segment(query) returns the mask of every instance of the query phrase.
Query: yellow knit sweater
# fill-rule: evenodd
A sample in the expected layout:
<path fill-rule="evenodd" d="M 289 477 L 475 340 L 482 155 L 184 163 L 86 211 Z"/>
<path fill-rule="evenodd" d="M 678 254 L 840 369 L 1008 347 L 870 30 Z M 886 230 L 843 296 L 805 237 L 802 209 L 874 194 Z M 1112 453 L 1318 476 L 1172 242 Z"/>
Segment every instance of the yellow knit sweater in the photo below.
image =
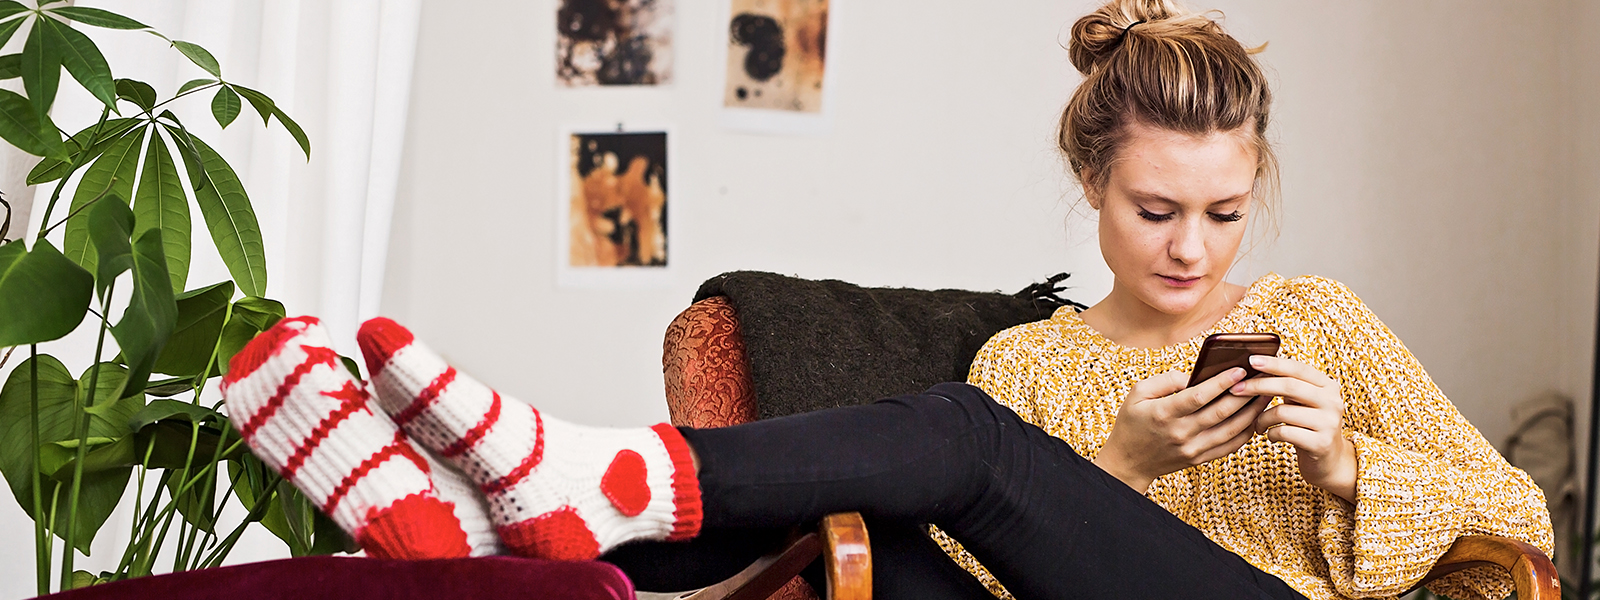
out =
<path fill-rule="evenodd" d="M 1255 282 L 1237 306 L 1207 332 L 1179 345 L 1152 349 L 1123 348 L 1094 331 L 1069 307 L 1057 311 L 1051 319 L 1017 326 L 997 334 L 978 352 L 968 379 L 1027 420 L 1070 443 L 1083 457 L 1095 458 L 1109 434 L 1124 398 L 1135 382 L 1169 370 L 1190 370 L 1204 336 L 1220 332 L 1274 332 L 1284 339 L 1280 354 L 1317 368 L 1340 382 L 1346 406 L 1345 429 L 1358 454 L 1357 502 L 1353 505 L 1305 482 L 1299 475 L 1293 446 L 1258 436 L 1230 456 L 1155 479 L 1146 495 L 1220 545 L 1314 600 L 1395 596 L 1416 584 L 1459 536 L 1487 533 L 1519 539 L 1552 553 L 1552 529 L 1542 493 L 1524 472 L 1511 466 L 1453 406 L 1394 334 L 1343 284 L 1314 276 L 1286 280 L 1270 273 Z M 1428 587 L 1457 599 L 1505 597 L 1511 590 L 1510 577 L 1489 568 L 1475 568 L 1445 577 Z M 952 556 L 1002 598 L 1011 597 L 977 561 L 936 528 L 931 533 Z"/>

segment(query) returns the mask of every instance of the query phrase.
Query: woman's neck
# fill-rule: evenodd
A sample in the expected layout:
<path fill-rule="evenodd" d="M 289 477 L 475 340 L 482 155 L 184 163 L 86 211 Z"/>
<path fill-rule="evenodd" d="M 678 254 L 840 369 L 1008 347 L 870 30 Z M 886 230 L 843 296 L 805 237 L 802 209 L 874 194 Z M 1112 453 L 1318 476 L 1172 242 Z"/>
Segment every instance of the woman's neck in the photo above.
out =
<path fill-rule="evenodd" d="M 1227 315 L 1246 294 L 1247 288 L 1224 281 L 1191 310 L 1178 314 L 1165 313 L 1150 306 L 1122 287 L 1114 285 L 1113 290 L 1105 299 L 1083 312 L 1081 316 L 1085 323 L 1103 336 L 1121 346 L 1132 348 L 1159 348 L 1185 342 L 1206 331 Z"/>

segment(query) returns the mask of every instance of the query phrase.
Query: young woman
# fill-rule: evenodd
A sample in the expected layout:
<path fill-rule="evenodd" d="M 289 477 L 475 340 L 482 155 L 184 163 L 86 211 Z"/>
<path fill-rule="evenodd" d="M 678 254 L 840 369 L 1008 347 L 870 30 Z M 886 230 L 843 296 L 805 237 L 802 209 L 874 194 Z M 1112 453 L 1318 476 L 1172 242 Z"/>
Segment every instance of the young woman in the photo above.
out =
<path fill-rule="evenodd" d="M 557 421 L 459 374 L 390 320 L 376 318 L 359 333 L 376 400 L 340 367 L 314 318 L 287 319 L 254 341 L 232 363 L 223 392 L 246 441 L 377 556 L 432 557 L 494 552 L 499 542 L 520 555 L 582 559 L 637 547 L 668 554 L 681 545 L 622 545 L 793 525 L 839 511 L 862 511 L 873 523 L 876 592 L 881 599 L 1014 595 L 1021 597 L 1343 598 L 1392 596 L 1414 585 L 1458 536 L 1507 535 L 1552 551 L 1551 530 L 1542 495 L 1525 473 L 1509 466 L 1444 397 L 1404 346 L 1347 288 L 1328 279 L 1267 275 L 1246 288 L 1224 282 L 1250 222 L 1275 203 L 1275 162 L 1265 138 L 1271 93 L 1249 52 L 1206 16 L 1184 12 L 1166 0 L 1114 0 L 1076 23 L 1069 54 L 1085 78 L 1061 118 L 1060 145 L 1099 218 L 1100 244 L 1116 284 L 1099 304 L 1001 332 L 978 353 L 967 384 L 940 384 L 923 394 L 716 430 L 590 428 Z M 1284 339 L 1280 354 L 1252 362 L 1265 376 L 1244 381 L 1240 368 L 1185 389 L 1202 338 L 1214 332 L 1273 332 Z M 1479 568 L 1448 576 L 1435 589 L 1456 597 L 1503 597 L 1509 578 Z M 478 490 L 466 488 L 413 442 L 460 469 Z M 932 524 L 939 547 L 921 532 Z"/>

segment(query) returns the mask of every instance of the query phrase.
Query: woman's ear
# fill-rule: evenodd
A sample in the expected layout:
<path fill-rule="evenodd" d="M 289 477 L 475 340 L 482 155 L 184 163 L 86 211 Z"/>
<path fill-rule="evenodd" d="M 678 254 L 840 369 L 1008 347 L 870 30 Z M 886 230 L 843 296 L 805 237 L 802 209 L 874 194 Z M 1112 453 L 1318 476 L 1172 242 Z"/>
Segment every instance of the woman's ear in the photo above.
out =
<path fill-rule="evenodd" d="M 1083 187 L 1085 198 L 1093 210 L 1099 211 L 1103 205 L 1103 186 L 1097 186 L 1090 182 L 1096 181 L 1088 170 L 1084 170 L 1079 180 L 1085 183 Z"/>

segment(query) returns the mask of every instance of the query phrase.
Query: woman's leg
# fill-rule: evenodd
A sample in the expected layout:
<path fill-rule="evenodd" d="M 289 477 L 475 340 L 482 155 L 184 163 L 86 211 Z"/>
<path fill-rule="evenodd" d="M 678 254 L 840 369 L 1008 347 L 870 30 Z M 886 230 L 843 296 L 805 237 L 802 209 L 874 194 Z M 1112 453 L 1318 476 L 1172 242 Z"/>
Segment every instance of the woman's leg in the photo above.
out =
<path fill-rule="evenodd" d="M 1068 444 L 1025 421 L 971 385 L 942 383 L 924 394 L 887 399 L 870 405 L 822 411 L 726 428 L 682 431 L 699 457 L 704 520 L 708 527 L 764 527 L 803 522 L 832 512 L 857 511 L 878 520 L 934 523 L 956 538 L 1020 598 L 1129 597 L 1240 598 L 1300 598 L 1285 583 L 1253 567 L 1078 455 Z"/>
<path fill-rule="evenodd" d="M 380 404 L 410 437 L 453 461 L 486 492 L 503 541 L 514 551 L 549 557 L 591 558 L 629 540 L 693 538 L 703 525 L 713 528 L 766 528 L 799 525 L 833 512 L 856 511 L 883 521 L 936 524 L 960 541 L 1016 594 L 1024 599 L 1099 596 L 1219 598 L 1297 598 L 1290 588 L 1206 539 L 1202 534 L 1088 462 L 1063 441 L 1026 422 L 975 387 L 944 383 L 923 394 L 720 429 L 680 430 L 664 425 L 634 429 L 590 428 L 551 419 L 456 372 L 394 322 L 375 318 L 358 335 Z M 691 449 L 699 454 L 699 468 L 690 461 Z"/>

